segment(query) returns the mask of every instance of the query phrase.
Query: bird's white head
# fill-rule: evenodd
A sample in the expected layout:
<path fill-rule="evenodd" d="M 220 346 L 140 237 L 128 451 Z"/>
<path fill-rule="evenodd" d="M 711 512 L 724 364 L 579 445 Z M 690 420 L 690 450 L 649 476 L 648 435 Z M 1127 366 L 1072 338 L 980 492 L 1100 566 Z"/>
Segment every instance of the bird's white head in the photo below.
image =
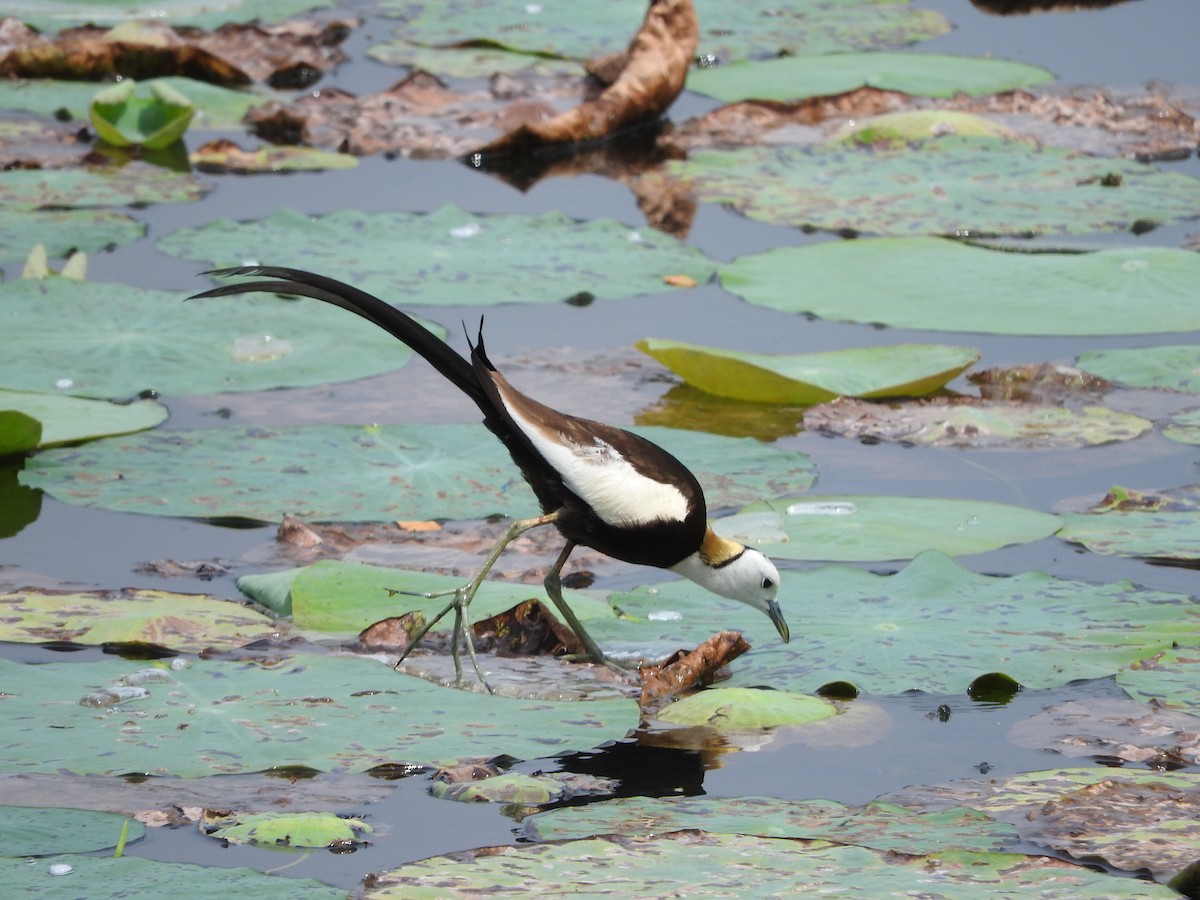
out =
<path fill-rule="evenodd" d="M 766 614 L 772 621 L 784 642 L 789 641 L 790 632 L 777 600 L 779 585 L 779 574 L 775 565 L 760 551 L 720 537 L 709 529 L 699 550 L 672 567 L 672 570 L 718 595 L 744 603 Z"/>

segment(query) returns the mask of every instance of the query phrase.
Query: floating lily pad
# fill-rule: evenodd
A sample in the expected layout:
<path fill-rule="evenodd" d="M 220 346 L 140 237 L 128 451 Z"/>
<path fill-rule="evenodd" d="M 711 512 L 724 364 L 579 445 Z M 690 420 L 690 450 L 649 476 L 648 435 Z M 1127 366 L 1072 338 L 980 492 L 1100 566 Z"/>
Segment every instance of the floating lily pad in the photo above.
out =
<path fill-rule="evenodd" d="M 1160 423 L 1163 435 L 1169 439 L 1188 444 L 1200 444 L 1200 409 L 1168 417 Z"/>
<path fill-rule="evenodd" d="M 511 803 L 527 806 L 541 806 L 555 801 L 563 795 L 563 784 L 551 776 L 541 775 L 526 775 L 514 772 L 510 772 L 478 781 L 450 783 L 435 781 L 430 788 L 431 795 L 439 798 L 459 802 L 488 802 Z"/>
<path fill-rule="evenodd" d="M 272 619 L 245 606 L 211 597 L 152 590 L 72 592 L 29 589 L 0 595 L 0 640 L 20 642 L 68 641 L 96 645 L 112 642 L 142 642 L 167 647 L 179 652 L 198 652 L 207 648 L 234 649 L 260 639 L 268 638 L 279 629 Z"/>
<path fill-rule="evenodd" d="M 798 725 L 829 718 L 838 714 L 833 703 L 823 698 L 781 691 L 752 688 L 712 688 L 688 696 L 670 704 L 656 715 L 657 720 L 676 725 L 703 725 L 721 730 L 758 729 L 789 725 Z"/>
<path fill-rule="evenodd" d="M 9 409 L 0 409 L 0 457 L 27 453 L 37 448 L 42 441 L 43 425 L 39 420 L 21 411 Z"/>
<path fill-rule="evenodd" d="M 15 389 L 60 392 L 95 397 L 126 397 L 149 388 L 166 395 L 258 390 L 352 380 L 397 369 L 412 355 L 409 349 L 386 333 L 356 317 L 313 300 L 286 300 L 266 295 L 219 301 L 183 302 L 185 295 L 106 283 L 84 283 L 53 279 L 39 283 L 24 281 L 0 285 L 0 317 L 8 333 L 3 385 Z"/>
<path fill-rule="evenodd" d="M 244 150 L 232 141 L 221 140 L 202 145 L 188 156 L 192 164 L 204 171 L 247 173 L 282 173 L 300 171 L 341 170 L 357 167 L 358 158 L 349 154 L 330 152 L 307 147 L 291 146 L 263 146 L 251 151 Z"/>
<path fill-rule="evenodd" d="M 838 561 L 869 561 L 911 558 L 928 549 L 954 556 L 983 552 L 1008 545 L 1031 542 L 1052 535 L 1062 526 L 1060 517 L 1013 505 L 960 499 L 857 495 L 774 499 L 750 504 L 736 515 L 717 520 L 713 527 L 724 536 L 754 544 L 769 555 L 791 559 Z"/>
<path fill-rule="evenodd" d="M 745 895 L 748 870 L 752 870 L 753 892 L 761 896 L 793 896 L 801 884 L 805 891 L 827 897 L 869 897 L 928 895 L 933 878 L 939 898 L 969 900 L 988 893 L 1013 897 L 1046 897 L 1067 887 L 1070 898 L 1108 900 L 1117 894 L 1129 900 L 1178 898 L 1177 893 L 1165 886 L 1128 879 L 1115 880 L 1113 875 L 1042 856 L 956 851 L 910 856 L 856 847 L 742 835 L 715 835 L 685 831 L 646 836 L 583 839 L 556 844 L 493 848 L 458 857 L 435 857 L 407 864 L 379 876 L 365 897 L 435 898 L 453 894 L 533 894 L 563 896 L 598 893 L 597 888 L 627 896 L 729 897 Z"/>
<path fill-rule="evenodd" d="M 143 84 L 151 96 L 136 93 L 139 84 L 131 77 L 98 92 L 89 107 L 89 117 L 98 137 L 110 145 L 120 147 L 136 145 L 151 149 L 163 149 L 180 140 L 186 131 L 195 113 L 194 106 L 188 97 L 168 84 L 155 80 Z"/>
<path fill-rule="evenodd" d="M 142 839 L 146 828 L 139 822 L 122 815 L 91 810 L 50 807 L 2 806 L 0 810 L 0 847 L 4 856 L 11 857 L 45 856 L 64 853 L 82 853 L 98 851 L 116 846 L 123 828 L 128 826 L 127 843 Z"/>
<path fill-rule="evenodd" d="M 150 5 L 144 0 L 11 0 L 6 3 L 5 14 L 43 29 L 52 30 L 85 23 L 114 24 L 127 21 L 153 18 L 177 24 L 183 23 L 200 26 L 215 26 L 226 22 L 260 20 L 264 22 L 280 21 L 307 10 L 333 6 L 333 0 L 223 0 L 216 9 L 210 0 L 158 0 Z"/>
<path fill-rule="evenodd" d="M 392 302 L 405 305 L 483 305 L 561 301 L 584 290 L 597 297 L 614 298 L 661 292 L 665 275 L 681 272 L 701 282 L 710 280 L 715 266 L 699 251 L 654 230 L 633 230 L 612 220 L 575 221 L 559 213 L 474 215 L 449 205 L 430 213 L 344 211 L 316 217 L 283 209 L 253 222 L 236 223 L 221 218 L 202 228 L 179 230 L 157 242 L 160 250 L 175 256 L 204 260 L 217 267 L 246 264 L 246 248 L 253 248 L 257 262 L 275 265 L 295 265 L 335 277 Z"/>
<path fill-rule="evenodd" d="M 131 164 L 117 169 L 98 169 L 16 170 L 0 172 L 0 203 L 19 210 L 34 210 L 44 208 L 83 208 L 103 206 L 125 206 L 137 204 L 193 202 L 200 199 L 211 187 L 200 182 L 190 175 L 164 171 L 156 167 Z"/>
<path fill-rule="evenodd" d="M 846 399 L 813 407 L 804 413 L 803 422 L 805 429 L 862 439 L 944 447 L 982 447 L 990 449 L 1037 449 L 1082 447 L 1135 439 L 1150 430 L 1153 423 L 1141 417 L 1093 405 L 1077 408 L 1020 402 L 1000 402 L 970 398 L 936 398 L 930 401 L 906 402 L 886 405 Z"/>
<path fill-rule="evenodd" d="M 893 112 L 851 121 L 835 133 L 834 138 L 849 142 L 870 145 L 883 145 L 900 144 L 932 138 L 947 134 L 1008 139 L 1016 139 L 1016 135 L 1008 129 L 979 115 L 949 110 L 923 109 Z"/>
<path fill-rule="evenodd" d="M 428 72 L 443 78 L 485 78 L 497 73 L 520 73 L 527 75 L 535 73 L 539 76 L 569 74 L 582 76 L 583 70 L 578 61 L 558 59 L 537 54 L 521 53 L 488 46 L 442 47 L 428 47 L 417 45 L 404 40 L 373 43 L 366 53 L 369 57 L 385 65 L 404 66 Z"/>
<path fill-rule="evenodd" d="M 142 399 L 124 404 L 119 404 L 60 395 L 0 390 L 0 416 L 6 411 L 18 411 L 39 421 L 43 425 L 37 446 L 46 447 L 111 435 L 126 434 L 153 428 L 168 418 L 168 409 L 155 399 Z M 0 436 L 6 430 L 0 422 Z"/>
<path fill-rule="evenodd" d="M 846 93 L 862 86 L 932 97 L 952 97 L 958 94 L 980 95 L 1053 82 L 1054 75 L 1043 68 L 1001 59 L 927 53 L 871 52 L 790 55 L 762 61 L 735 63 L 696 70 L 689 74 L 687 89 L 731 103 L 750 99 L 784 101 Z"/>
<path fill-rule="evenodd" d="M 420 424 L 376 427 L 320 425 L 291 428 L 218 428 L 114 438 L 83 447 L 51 450 L 32 458 L 21 475 L 23 483 L 39 487 L 68 502 L 150 514 L 189 517 L 234 516 L 276 522 L 286 512 L 311 521 L 369 521 L 482 518 L 497 513 L 526 517 L 539 513 L 533 496 L 504 449 L 481 425 Z M 761 497 L 801 490 L 813 480 L 812 463 L 804 454 L 782 451 L 753 441 L 658 428 L 639 428 L 638 432 L 687 462 L 705 487 L 710 510 L 742 505 Z M 356 318 L 331 309 L 344 320 Z"/>
<path fill-rule="evenodd" d="M 1085 514 L 1071 513 L 1063 514 L 1063 526 L 1058 535 L 1062 539 L 1083 545 L 1094 553 L 1186 560 L 1200 559 L 1200 486 L 1190 486 L 1167 491 L 1149 493 L 1114 487 L 1097 508 Z"/>
<path fill-rule="evenodd" d="M 1200 345 L 1170 345 L 1084 352 L 1077 357 L 1077 365 L 1086 372 L 1125 385 L 1142 388 L 1158 388 L 1181 391 L 1200 392 Z"/>
<path fill-rule="evenodd" d="M 612 595 L 611 602 L 625 614 L 624 620 L 595 622 L 588 629 L 601 645 L 614 640 L 651 642 L 668 638 L 681 646 L 698 643 L 715 632 L 737 626 L 754 648 L 732 664 L 731 686 L 770 685 L 777 689 L 810 694 L 833 682 L 850 682 L 867 694 L 894 695 L 910 690 L 959 695 L 983 674 L 1002 673 L 1031 690 L 1058 687 L 1078 679 L 1110 677 L 1126 665 L 1171 647 L 1200 645 L 1200 606 L 1184 595 L 1142 590 L 1125 581 L 1097 586 L 1032 572 L 1004 578 L 968 572 L 944 554 L 932 551 L 921 554 L 895 575 L 878 575 L 842 565 L 783 574 L 779 601 L 791 627 L 791 643 L 781 643 L 766 617 L 715 599 L 701 588 L 685 582 L 674 582 Z"/>
<path fill-rule="evenodd" d="M 1193 648 L 1176 650 L 1166 650 L 1151 657 L 1134 663 L 1117 673 L 1117 682 L 1130 696 L 1139 701 L 1200 713 L 1200 652 Z"/>
<path fill-rule="evenodd" d="M 532 817 L 524 823 L 521 836 L 534 841 L 562 841 L 609 834 L 634 836 L 693 829 L 712 834 L 734 834 L 807 840 L 824 840 L 905 854 L 930 853 L 948 849 L 999 850 L 1015 838 L 1015 829 L 965 807 L 923 814 L 890 804 L 874 803 L 858 808 L 826 800 L 787 800 L 764 797 L 679 797 L 663 798 L 629 797 L 550 811 Z"/>
<path fill-rule="evenodd" d="M 10 264 L 24 260 L 32 247 L 39 244 L 45 246 L 49 257 L 62 257 L 73 251 L 89 252 L 130 243 L 142 237 L 146 226 L 121 213 L 105 210 L 30 210 L 0 209 L 0 264 Z"/>
<path fill-rule="evenodd" d="M 1165 708 L 1162 697 L 1146 698 L 1150 703 L 1094 697 L 1057 704 L 1014 725 L 1008 733 L 1008 740 L 1019 746 L 1055 752 L 1068 757 L 1106 758 L 1155 767 L 1200 763 L 1200 717 Z M 1141 670 L 1143 666 L 1153 667 L 1161 653 L 1153 659 L 1139 662 L 1118 674 L 1118 684 L 1124 675 Z M 1193 681 L 1191 693 L 1196 694 L 1198 686 Z"/>
<path fill-rule="evenodd" d="M 1130 160 L 1092 157 L 1069 151 L 989 138 L 949 135 L 900 148 L 864 148 L 844 144 L 797 147 L 757 147 L 693 153 L 686 161 L 668 162 L 668 171 L 685 181 L 702 202 L 725 203 L 747 216 L 774 224 L 885 235 L 956 234 L 1012 235 L 1071 234 L 1130 230 L 1134 225 L 1192 218 L 1200 204 L 1200 180 L 1177 172 L 1163 172 Z M 805 291 L 792 291 L 799 300 L 815 294 L 805 281 Z M 894 293 L 886 294 L 896 309 L 905 308 Z M 781 283 L 780 290 L 795 286 L 796 282 Z"/>
<path fill-rule="evenodd" d="M 690 384 L 717 396 L 768 403 L 811 404 L 839 397 L 918 397 L 937 390 L 979 360 L 979 350 L 936 344 L 908 344 L 795 354 L 746 353 L 652 338 L 637 341 L 637 349 L 653 357 Z"/>
<path fill-rule="evenodd" d="M 323 771 L 363 771 L 387 762 L 443 763 L 462 758 L 507 754 L 525 759 L 585 749 L 623 738 L 639 721 L 635 701 L 611 698 L 580 703 L 513 699 L 439 687 L 366 658 L 308 656 L 272 664 L 198 660 L 189 668 L 169 672 L 170 683 L 148 684 L 145 697 L 127 701 L 117 710 L 80 704 L 80 699 L 137 669 L 137 664 L 116 660 L 31 666 L 0 660 L 0 670 L 8 693 L 0 710 L 5 739 L 0 758 L 5 771 L 110 774 L 139 772 L 186 777 L 259 771 L 286 765 L 304 765 Z"/>
<path fill-rule="evenodd" d="M 740 258 L 720 268 L 723 287 L 755 304 L 790 312 L 808 312 L 830 320 L 885 324 L 893 327 L 925 330 L 1030 335 L 1123 335 L 1200 329 L 1200 300 L 1194 288 L 1200 281 L 1200 254 L 1155 246 L 1122 248 L 1078 254 L 1002 252 L 936 238 L 899 238 L 828 242 L 772 250 Z"/>
<path fill-rule="evenodd" d="M 702 25 L 699 52 L 725 60 L 905 45 L 945 33 L 950 27 L 941 15 L 886 0 L 835 0 L 831 2 L 800 1 L 782 8 L 768 0 L 752 0 L 732 6 L 711 0 L 697 0 L 694 7 Z M 380 5 L 382 12 L 404 18 L 403 37 L 417 43 L 432 45 L 489 42 L 512 50 L 582 59 L 624 50 L 646 13 L 642 0 L 612 0 L 594 8 L 568 4 L 502 5 L 483 0 L 423 0 L 385 0 Z M 704 27 L 705 23 L 720 22 L 720 28 Z"/>
<path fill-rule="evenodd" d="M 364 821 L 323 812 L 269 813 L 237 813 L 206 819 L 206 833 L 211 837 L 234 844 L 263 846 L 275 849 L 284 847 L 305 848 L 316 848 L 352 842 L 375 830 Z"/>

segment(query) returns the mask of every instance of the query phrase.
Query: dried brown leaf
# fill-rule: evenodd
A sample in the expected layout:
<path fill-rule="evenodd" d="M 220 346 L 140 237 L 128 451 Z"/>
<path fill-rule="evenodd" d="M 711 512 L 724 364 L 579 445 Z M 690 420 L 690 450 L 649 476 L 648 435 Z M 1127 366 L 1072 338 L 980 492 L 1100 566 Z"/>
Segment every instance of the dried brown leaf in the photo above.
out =
<path fill-rule="evenodd" d="M 730 662 L 750 649 L 750 645 L 739 632 L 723 631 L 711 637 L 693 650 L 685 653 L 681 651 L 660 666 L 649 666 L 641 669 L 642 685 L 640 704 L 643 712 L 651 712 L 682 693 L 711 684 L 716 680 L 720 670 Z"/>

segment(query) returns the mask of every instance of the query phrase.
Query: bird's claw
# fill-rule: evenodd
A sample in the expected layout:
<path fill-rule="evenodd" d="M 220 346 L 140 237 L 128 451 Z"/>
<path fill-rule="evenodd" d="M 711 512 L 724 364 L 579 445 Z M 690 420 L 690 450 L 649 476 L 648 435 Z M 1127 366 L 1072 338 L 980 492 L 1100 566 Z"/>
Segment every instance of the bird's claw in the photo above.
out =
<path fill-rule="evenodd" d="M 464 641 L 476 675 L 490 695 L 496 693 L 482 671 L 470 633 L 467 611 L 479 584 L 472 582 L 450 590 L 435 592 L 416 592 L 390 588 L 389 594 L 402 594 L 430 599 L 453 594 L 453 599 L 433 618 L 423 625 L 411 639 L 395 663 L 394 669 L 398 669 L 433 627 L 453 609 L 455 615 L 451 633 L 451 654 L 455 669 L 455 684 L 461 683 L 463 676 L 459 650 L 460 635 Z"/>

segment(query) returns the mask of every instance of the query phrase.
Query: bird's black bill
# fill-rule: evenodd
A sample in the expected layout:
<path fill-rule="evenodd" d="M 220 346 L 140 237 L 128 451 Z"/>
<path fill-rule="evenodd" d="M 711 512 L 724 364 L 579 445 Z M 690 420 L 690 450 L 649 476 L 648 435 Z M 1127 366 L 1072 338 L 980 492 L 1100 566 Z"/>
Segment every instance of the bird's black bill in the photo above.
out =
<path fill-rule="evenodd" d="M 784 618 L 779 605 L 777 601 L 772 600 L 768 602 L 768 615 L 775 626 L 783 641 L 787 644 L 790 640 L 790 630 Z"/>

